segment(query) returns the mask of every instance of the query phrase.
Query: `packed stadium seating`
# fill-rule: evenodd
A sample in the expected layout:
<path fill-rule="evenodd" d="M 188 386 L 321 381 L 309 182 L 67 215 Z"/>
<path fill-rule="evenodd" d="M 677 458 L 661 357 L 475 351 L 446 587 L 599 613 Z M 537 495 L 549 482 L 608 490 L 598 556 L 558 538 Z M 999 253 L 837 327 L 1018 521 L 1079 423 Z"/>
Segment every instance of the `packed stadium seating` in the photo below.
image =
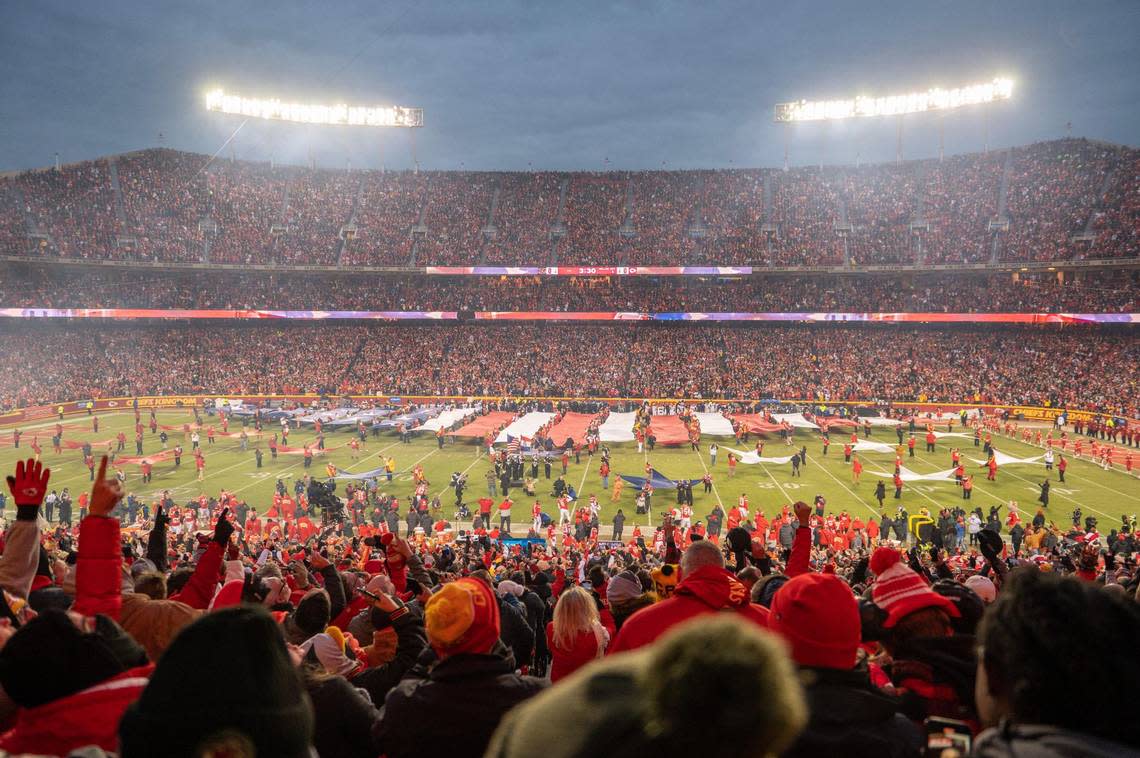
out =
<path fill-rule="evenodd" d="M 10 265 L 0 267 L 0 306 L 28 308 L 170 308 L 316 310 L 350 310 L 730 312 L 738 311 L 931 312 L 1032 312 L 1125 313 L 1140 312 L 1140 284 L 1135 271 L 1087 272 L 1059 279 L 1057 274 L 1020 275 L 1015 281 L 1010 274 L 974 275 L 931 274 L 915 277 L 877 276 L 777 276 L 711 281 L 693 277 L 507 277 L 340 275 L 172 272 Z"/>
<path fill-rule="evenodd" d="M 198 392 L 369 392 L 414 394 L 521 396 L 610 396 L 846 399 L 1047 404 L 1135 413 L 1136 391 L 1129 381 L 1140 358 L 1140 344 L 1127 333 L 1093 329 L 856 327 L 833 325 L 726 328 L 703 325 L 658 326 L 555 324 L 470 325 L 237 325 L 200 329 L 188 326 L 19 325 L 4 324 L 8 340 L 20 336 L 21 356 L 4 374 L 0 394 L 8 406 L 96 396 Z"/>
<path fill-rule="evenodd" d="M 221 160 L 167 150 L 151 150 L 44 171 L 26 172 L 0 181 L 0 244 L 5 254 L 177 262 L 200 261 L 272 265 L 473 265 L 479 262 L 515 265 L 679 265 L 698 263 L 793 266 L 1050 261 L 1137 257 L 1137 151 L 1075 138 L 987 153 L 883 165 L 680 172 L 516 173 L 330 171 Z"/>

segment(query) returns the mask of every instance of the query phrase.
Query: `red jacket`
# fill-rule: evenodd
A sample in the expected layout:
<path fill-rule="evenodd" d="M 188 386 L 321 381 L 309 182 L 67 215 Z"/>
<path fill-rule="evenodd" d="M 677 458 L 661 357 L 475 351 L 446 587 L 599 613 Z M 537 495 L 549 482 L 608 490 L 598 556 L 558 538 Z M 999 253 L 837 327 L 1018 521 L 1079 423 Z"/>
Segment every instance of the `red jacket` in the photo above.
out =
<path fill-rule="evenodd" d="M 104 614 L 118 621 L 121 607 L 121 575 L 122 559 L 119 521 L 113 518 L 91 515 L 81 521 L 80 536 L 82 547 L 76 568 L 76 598 L 73 610 L 85 615 Z M 194 572 L 180 593 L 173 594 L 169 598 L 201 610 L 207 609 L 217 589 L 223 556 L 222 548 L 217 542 L 211 542 L 199 560 Z"/>
<path fill-rule="evenodd" d="M 89 745 L 97 745 L 105 751 L 118 752 L 118 724 L 127 707 L 137 700 L 147 683 L 153 665 L 133 669 L 74 694 L 36 707 L 19 710 L 13 728 L 0 737 L 0 749 L 15 754 L 68 755 L 72 750 Z"/>
<path fill-rule="evenodd" d="M 593 631 L 589 630 L 581 632 L 576 636 L 571 649 L 564 649 L 556 646 L 554 640 L 554 627 L 553 622 L 548 622 L 545 632 L 548 646 L 552 656 L 551 675 L 551 683 L 556 682 L 589 663 L 597 657 L 598 651 L 598 640 Z"/>
<path fill-rule="evenodd" d="M 638 611 L 627 619 L 607 651 L 614 653 L 635 649 L 650 644 L 674 627 L 696 616 L 730 609 L 761 626 L 767 626 L 768 609 L 750 602 L 749 590 L 727 570 L 716 566 L 703 566 L 688 576 L 683 577 L 670 598 Z"/>

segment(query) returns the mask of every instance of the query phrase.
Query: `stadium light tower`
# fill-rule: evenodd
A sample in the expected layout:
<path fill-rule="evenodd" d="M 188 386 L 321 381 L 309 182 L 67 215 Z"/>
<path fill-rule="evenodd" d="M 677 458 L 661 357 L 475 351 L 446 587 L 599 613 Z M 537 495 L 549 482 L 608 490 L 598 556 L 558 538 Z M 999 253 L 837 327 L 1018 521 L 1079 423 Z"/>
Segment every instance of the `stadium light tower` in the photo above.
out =
<path fill-rule="evenodd" d="M 205 104 L 208 111 L 264 120 L 323 126 L 348 126 L 409 128 L 412 158 L 418 175 L 419 165 L 415 142 L 415 129 L 423 126 L 423 109 L 403 106 L 361 106 L 342 103 L 330 104 L 315 104 L 281 100 L 277 98 L 253 98 L 227 92 L 221 88 L 215 88 L 205 94 Z M 310 147 L 310 165 L 314 164 Z M 237 134 L 236 129 L 230 140 Z"/>
<path fill-rule="evenodd" d="M 379 127 L 423 127 L 423 109 L 397 106 L 352 106 L 342 103 L 329 105 L 288 102 L 273 98 L 269 99 L 251 98 L 229 93 L 219 88 L 206 93 L 206 110 L 255 118 L 307 124 Z"/>
<path fill-rule="evenodd" d="M 938 87 L 930 88 L 925 92 L 876 97 L 860 95 L 850 99 L 816 101 L 800 100 L 795 102 L 783 103 L 775 105 L 775 121 L 779 123 L 792 122 L 841 120 L 851 118 L 887 116 L 897 116 L 934 111 L 944 111 L 970 105 L 984 104 L 1011 99 L 1014 83 L 1010 78 L 997 77 L 990 82 L 949 89 Z"/>
<path fill-rule="evenodd" d="M 936 113 L 940 116 L 945 112 L 972 105 L 985 105 L 1008 100 L 1012 97 L 1014 81 L 1007 77 L 995 77 L 991 81 L 951 88 L 935 87 L 919 92 L 881 96 L 858 95 L 852 98 L 814 101 L 801 100 L 776 104 L 774 110 L 774 122 L 789 125 L 796 123 L 840 121 L 851 119 L 883 117 L 898 117 L 897 128 L 896 160 L 901 160 L 902 118 L 909 114 Z"/>

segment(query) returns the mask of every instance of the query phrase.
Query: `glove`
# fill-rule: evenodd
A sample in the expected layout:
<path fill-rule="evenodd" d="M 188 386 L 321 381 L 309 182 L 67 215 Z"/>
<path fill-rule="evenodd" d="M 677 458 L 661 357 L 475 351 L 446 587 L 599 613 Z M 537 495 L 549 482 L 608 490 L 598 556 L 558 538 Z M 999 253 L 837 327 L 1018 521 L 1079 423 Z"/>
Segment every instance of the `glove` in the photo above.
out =
<path fill-rule="evenodd" d="M 17 508 L 17 520 L 33 521 L 37 518 L 38 510 L 44 499 L 51 471 L 33 458 L 25 461 L 17 462 L 15 476 L 7 475 L 7 482 Z"/>
<path fill-rule="evenodd" d="M 229 508 L 224 508 L 219 516 L 214 532 L 213 541 L 226 548 L 231 536 L 235 530 L 235 526 L 228 520 Z"/>

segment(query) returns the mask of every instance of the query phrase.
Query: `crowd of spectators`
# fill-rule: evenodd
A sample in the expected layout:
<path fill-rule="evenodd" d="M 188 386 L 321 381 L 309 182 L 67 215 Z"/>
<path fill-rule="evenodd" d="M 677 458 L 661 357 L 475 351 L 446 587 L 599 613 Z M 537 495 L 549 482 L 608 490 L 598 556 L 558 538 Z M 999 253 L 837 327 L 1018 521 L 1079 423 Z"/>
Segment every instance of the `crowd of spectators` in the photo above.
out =
<path fill-rule="evenodd" d="M 920 219 L 928 227 L 919 233 L 918 241 L 922 248 L 924 261 L 929 264 L 974 263 L 988 261 L 992 255 L 993 234 L 988 223 L 996 218 L 1004 158 L 998 152 L 981 155 L 953 156 L 943 161 L 924 163 L 923 207 Z"/>
<path fill-rule="evenodd" d="M 341 245 L 340 228 L 350 220 L 355 194 L 359 183 L 355 175 L 346 172 L 298 170 L 290 176 L 288 187 L 288 205 L 282 224 L 286 229 L 274 239 L 274 261 L 286 265 L 333 265 L 337 263 Z"/>
<path fill-rule="evenodd" d="M 627 215 L 627 190 L 630 180 L 625 173 L 578 173 L 570 175 L 561 221 L 567 233 L 556 245 L 558 265 L 607 265 L 619 260 L 618 249 L 622 246 L 618 232 Z"/>
<path fill-rule="evenodd" d="M 124 251 L 116 245 L 117 225 L 114 194 L 111 183 L 109 163 L 105 160 L 97 160 L 64 167 L 59 170 L 46 170 L 22 173 L 14 182 L 24 204 L 24 216 L 29 232 L 38 235 L 35 239 L 36 248 L 43 254 L 73 258 L 95 259 L 123 257 Z M 27 249 L 22 247 L 13 252 L 21 255 Z"/>
<path fill-rule="evenodd" d="M 1140 313 L 1140 284 L 1134 271 L 1068 274 L 971 275 L 933 274 L 918 277 L 872 276 L 774 276 L 710 281 L 691 277 L 505 277 L 355 275 L 192 273 L 115 270 L 77 270 L 59 266 L 37 267 L 19 264 L 0 267 L 0 307 L 45 308 L 157 308 L 431 311 L 821 312 L 939 312 Z"/>
<path fill-rule="evenodd" d="M 362 188 L 355 218 L 358 231 L 352 240 L 346 240 L 341 259 L 343 265 L 384 265 L 393 266 L 406 265 L 410 262 L 413 245 L 412 228 L 417 224 L 427 190 L 425 176 L 406 172 L 388 173 L 362 172 Z"/>
<path fill-rule="evenodd" d="M 151 261 L 198 262 L 204 259 L 204 236 L 200 229 L 200 220 L 207 215 L 208 192 L 206 174 L 199 172 L 204 162 L 201 156 L 170 150 L 158 150 L 124 155 L 116 161 L 126 224 L 123 235 L 131 240 L 136 258 Z"/>
<path fill-rule="evenodd" d="M 1140 744 L 1121 685 L 1140 676 L 1137 545 L 1127 523 L 1103 541 L 1094 524 L 1032 524 L 1036 544 L 1006 545 L 998 505 L 966 546 L 956 530 L 964 509 L 917 513 L 926 526 L 908 529 L 905 509 L 868 518 L 817 503 L 774 501 L 770 508 L 712 504 L 705 519 L 667 515 L 624 539 L 615 518 L 613 540 L 605 542 L 595 515 L 590 530 L 532 526 L 533 541 L 510 545 L 497 527 L 453 525 L 420 494 L 405 505 L 373 484 L 351 482 L 340 514 L 307 499 L 303 484 L 295 502 L 282 481 L 272 503 L 247 502 L 231 491 L 179 501 L 168 491 L 141 499 L 102 465 L 73 522 L 49 524 L 57 482 L 31 457 L 7 477 L 16 508 L 0 549 L 0 688 L 0 749 L 11 754 L 96 758 L 201 755 L 365 758 L 499 758 L 655 755 L 663 758 L 830 755 L 965 758 L 1137 756 Z M 406 509 L 410 534 L 397 536 Z"/>
<path fill-rule="evenodd" d="M 700 171 L 521 173 L 333 171 L 224 160 L 166 150 L 150 150 L 114 158 L 120 179 L 122 213 L 117 213 L 110 161 L 103 159 L 52 170 L 22 173 L 0 183 L 0 243 L 5 251 L 74 257 L 188 261 L 271 264 L 410 265 L 415 248 L 415 265 L 550 265 L 552 232 L 557 231 L 553 255 L 563 265 L 679 265 L 699 263 L 766 266 L 805 266 L 985 262 L 995 253 L 1009 261 L 1135 257 L 1137 244 L 1137 151 L 1076 138 L 994 152 L 882 165 Z M 357 229 L 342 247 L 339 230 L 351 218 Z M 999 203 L 1006 164 L 1009 168 L 1004 215 Z M 1008 221 L 1007 232 L 990 226 L 1000 216 Z M 1087 230 L 1091 236 L 1080 242 L 1071 237 Z M 488 221 L 497 234 L 484 240 Z"/>
<path fill-rule="evenodd" d="M 1108 257 L 1133 258 L 1140 256 L 1140 156 L 1134 155 L 1115 170 L 1119 171 L 1119 180 L 1113 182 L 1094 218 L 1093 230 L 1097 236 L 1094 245 L 1097 258 Z"/>
<path fill-rule="evenodd" d="M 498 197 L 494 221 L 496 233 L 493 239 L 487 241 L 484 251 L 484 263 L 490 265 L 515 264 L 525 260 L 533 265 L 544 265 L 551 260 L 552 252 L 551 229 L 558 214 L 562 180 L 558 174 L 538 172 L 534 173 L 506 173 L 498 176 Z"/>
<path fill-rule="evenodd" d="M 442 265 L 473 265 L 479 261 L 484 240 L 483 230 L 489 221 L 494 187 L 494 175 L 486 173 L 436 172 L 427 175 L 428 186 L 423 221 L 426 231 L 416 244 L 416 260 Z"/>
<path fill-rule="evenodd" d="M 915 258 L 910 223 L 915 217 L 914 208 L 918 182 L 918 177 L 912 166 L 862 166 L 840 175 L 840 192 L 845 201 L 846 221 L 850 228 L 846 236 L 849 257 L 853 264 L 915 263 Z"/>
<path fill-rule="evenodd" d="M 763 262 L 769 265 L 836 265 L 844 262 L 843 241 L 835 228 L 840 219 L 839 175 L 831 171 L 825 173 L 811 167 L 791 170 L 773 179 L 773 212 L 767 223 L 776 225 L 776 233 L 766 235 L 767 247 Z"/>
<path fill-rule="evenodd" d="M 273 226 L 281 227 L 289 176 L 284 172 L 278 172 L 268 165 L 243 162 L 220 161 L 214 163 L 206 174 L 209 192 L 209 216 L 217 226 L 217 234 L 210 244 L 209 261 L 237 264 L 264 264 L 272 262 Z"/>
<path fill-rule="evenodd" d="M 1009 233 L 1002 243 L 1002 258 L 1006 260 L 1049 260 L 1092 257 L 1088 245 L 1072 243 L 1072 235 L 1083 232 L 1099 202 L 1105 180 L 1113 170 L 1125 174 L 1129 160 L 1119 148 L 1104 144 L 1072 139 L 1043 143 L 1014 149 L 1007 198 L 1007 214 L 1010 220 Z"/>
<path fill-rule="evenodd" d="M 1135 367 L 1140 359 L 1140 344 L 1129 333 L 1091 327 L 939 328 L 843 325 L 718 327 L 709 325 L 590 325 L 570 323 L 432 325 L 308 324 L 301 326 L 255 323 L 201 329 L 196 325 L 164 326 L 30 325 L 4 325 L 22 346 L 21 359 L 9 365 L 0 386 L 5 405 L 46 403 L 94 396 L 202 392 L 230 393 L 311 392 L 512 396 L 631 396 L 754 399 L 768 398 L 1003 403 L 1097 409 L 1122 414 L 1136 403 Z M 96 378 L 88 369 L 94 360 L 113 369 Z"/>

